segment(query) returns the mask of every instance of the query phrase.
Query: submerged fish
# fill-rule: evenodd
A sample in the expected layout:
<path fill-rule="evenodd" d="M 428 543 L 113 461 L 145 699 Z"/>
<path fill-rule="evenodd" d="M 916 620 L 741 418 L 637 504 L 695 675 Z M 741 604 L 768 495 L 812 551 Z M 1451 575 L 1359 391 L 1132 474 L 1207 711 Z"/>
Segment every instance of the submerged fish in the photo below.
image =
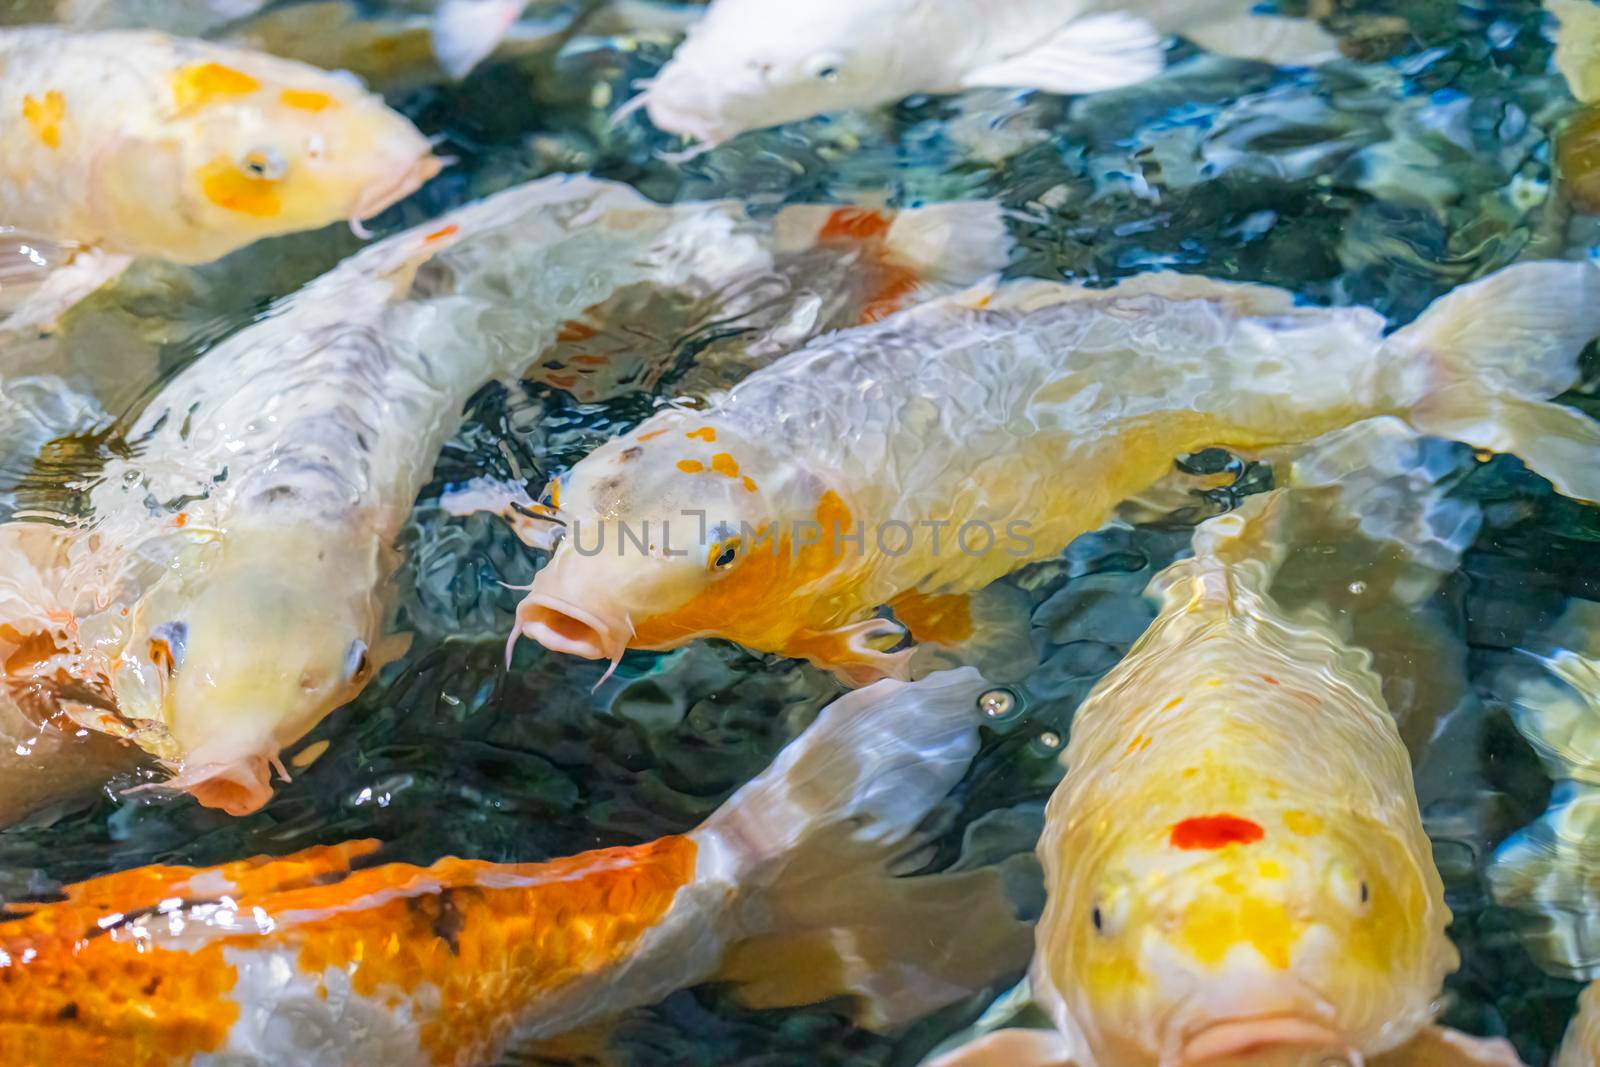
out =
<path fill-rule="evenodd" d="M 514 43 L 521 34 L 518 22 L 535 4 L 535 0 L 439 0 L 431 31 L 432 46 L 442 68 L 452 76 L 460 79 L 507 42 Z M 663 0 L 583 0 L 564 22 L 572 30 L 583 29 L 595 33 L 683 33 L 704 11 L 698 4 L 674 3 Z"/>
<path fill-rule="evenodd" d="M 1590 0 L 1545 0 L 1545 7 L 1558 21 L 1555 60 L 1557 67 L 1566 78 L 1574 96 L 1586 103 L 1600 103 L 1600 6 Z"/>
<path fill-rule="evenodd" d="M 853 994 L 865 999 L 865 1022 L 886 1027 L 969 994 L 1026 958 L 1026 926 L 1015 919 L 994 870 L 895 879 L 887 868 L 920 848 L 917 825 L 962 777 L 979 746 L 977 704 L 986 687 L 975 671 L 963 668 L 907 685 L 890 681 L 835 701 L 774 763 L 690 833 L 543 863 L 503 864 L 448 858 L 429 866 L 369 865 L 378 843 L 359 842 L 208 868 L 148 867 L 68 886 L 60 903 L 9 906 L 0 933 L 0 1050 L 6 1062 L 280 1065 L 486 1064 L 513 1042 L 551 1037 L 716 976 L 752 984 L 750 998 L 767 1006 Z M 955 935 L 956 917 L 983 936 Z M 919 936 L 928 929 L 952 932 L 948 939 Z M 794 945 L 809 971 L 784 955 Z"/>
<path fill-rule="evenodd" d="M 351 80 L 294 62 L 228 47 L 148 33 L 73 33 L 53 28 L 0 29 L 0 139 L 0 224 L 83 249 L 78 296 L 113 275 L 133 256 L 152 256 L 182 263 L 208 262 L 264 237 L 320 227 L 342 219 L 358 224 L 415 191 L 443 165 L 415 126 Z M 24 268 L 34 261 L 7 254 Z"/>
<path fill-rule="evenodd" d="M 1312 21 L 1255 15 L 1249 0 L 1141 0 L 1119 3 L 1082 0 L 820 0 L 800 4 L 776 4 L 766 0 L 714 0 L 673 57 L 630 107 L 644 106 L 655 126 L 714 146 L 740 133 L 828 112 L 887 104 L 918 93 L 953 93 L 980 87 L 1034 88 L 1068 95 L 1135 85 L 1160 73 L 1165 65 L 1165 34 L 1180 33 L 1221 54 L 1283 62 L 1312 62 L 1336 53 L 1335 42 Z"/>
<path fill-rule="evenodd" d="M 1533 920 L 1525 936 L 1530 952 L 1548 969 L 1571 978 L 1600 978 L 1600 941 L 1592 919 L 1592 903 L 1600 889 L 1600 860 L 1593 847 L 1595 829 L 1600 820 L 1600 604 L 1574 599 L 1551 635 L 1556 650 L 1505 670 L 1501 676 L 1514 724 L 1538 755 L 1555 783 L 1547 813 L 1500 845 L 1485 873 L 1497 904 L 1527 913 Z"/>
<path fill-rule="evenodd" d="M 69 530 L 23 522 L 0 528 L 0 541 L 45 538 L 51 547 L 29 549 L 32 567 L 0 575 L 0 600 L 17 606 L 0 638 L 6 685 L 43 720 L 63 714 L 79 725 L 133 739 L 176 771 L 172 784 L 231 812 L 248 812 L 270 797 L 270 773 L 282 749 L 359 692 L 392 651 L 381 635 L 393 542 L 471 394 L 491 379 L 514 375 L 559 346 L 570 325 L 631 286 L 676 284 L 692 291 L 727 280 L 728 262 L 769 267 L 778 232 L 729 204 L 657 206 L 621 184 L 554 177 L 517 188 L 372 246 L 281 303 L 273 314 L 216 346 L 165 385 L 126 432 L 132 454 L 112 460 L 88 492 L 89 520 Z"/>
<path fill-rule="evenodd" d="M 49 21 L 73 30 L 90 31 L 151 29 L 189 37 L 203 36 L 233 21 L 253 15 L 267 5 L 271 0 L 19 0 L 23 10 L 32 16 L 31 21 Z"/>
<path fill-rule="evenodd" d="M 517 632 L 557 651 L 615 661 L 626 648 L 671 649 L 701 637 L 723 637 L 759 651 L 799 656 L 858 680 L 902 672 L 910 655 L 878 647 L 901 633 L 878 609 L 889 605 L 916 639 L 956 645 L 975 632 L 969 595 L 1031 560 L 1050 558 L 1166 474 L 1176 456 L 1215 445 L 1243 454 L 1294 443 L 1379 415 L 1397 415 L 1419 431 L 1517 455 L 1570 496 L 1600 500 L 1599 426 L 1574 409 L 1545 402 L 1577 381 L 1576 355 L 1600 330 L 1600 269 L 1585 263 L 1537 263 L 1512 267 L 1439 300 L 1414 324 L 1386 338 L 1382 318 L 1369 310 L 1299 307 L 1286 291 L 1168 274 L 1132 278 L 1107 291 L 1035 281 L 926 304 L 876 324 L 829 336 L 753 375 L 700 410 L 667 410 L 598 449 L 549 486 L 546 497 L 566 535 L 520 607 Z"/>
<path fill-rule="evenodd" d="M 1091 692 L 1074 716 L 1063 778 L 1050 799 L 1039 849 L 1048 895 L 1030 975 L 1030 991 L 1055 1024 L 1056 1034 L 1001 1032 L 935 1062 L 940 1066 L 1192 1067 L 1229 1064 L 1320 1067 L 1325 1064 L 1518 1064 L 1508 1045 L 1431 1029 L 1443 978 L 1460 960 L 1445 933 L 1450 916 L 1417 805 L 1409 759 L 1366 653 L 1343 642 L 1326 613 L 1285 614 L 1267 590 L 1287 552 L 1275 528 L 1294 498 L 1279 490 L 1205 524 L 1196 533 L 1193 558 L 1172 565 L 1151 583 L 1160 614 L 1126 657 Z"/>

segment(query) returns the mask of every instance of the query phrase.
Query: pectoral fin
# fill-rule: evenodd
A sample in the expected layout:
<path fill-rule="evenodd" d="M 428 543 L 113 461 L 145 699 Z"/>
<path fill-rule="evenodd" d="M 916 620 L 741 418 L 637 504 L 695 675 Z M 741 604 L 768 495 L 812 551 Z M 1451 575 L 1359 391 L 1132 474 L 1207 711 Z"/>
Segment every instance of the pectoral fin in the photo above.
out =
<path fill-rule="evenodd" d="M 1005 1029 L 991 1033 L 925 1063 L 923 1067 L 1076 1067 L 1063 1040 L 1052 1030 Z"/>
<path fill-rule="evenodd" d="M 15 233 L 7 233 L 4 245 L 0 245 L 0 333 L 27 330 L 52 331 L 58 318 L 83 299 L 123 273 L 132 261 L 130 257 L 29 238 Z"/>
<path fill-rule="evenodd" d="M 1369 1067 L 1526 1067 L 1509 1042 L 1499 1038 L 1477 1038 L 1437 1026 L 1428 1026 L 1401 1048 L 1368 1060 Z"/>
<path fill-rule="evenodd" d="M 995 87 L 1032 88 L 1065 95 L 1095 92 L 1135 85 L 1158 75 L 1166 67 L 1163 35 L 1148 21 L 1115 11 L 1077 18 L 1035 48 L 970 72 L 962 79 L 965 87 Z"/>

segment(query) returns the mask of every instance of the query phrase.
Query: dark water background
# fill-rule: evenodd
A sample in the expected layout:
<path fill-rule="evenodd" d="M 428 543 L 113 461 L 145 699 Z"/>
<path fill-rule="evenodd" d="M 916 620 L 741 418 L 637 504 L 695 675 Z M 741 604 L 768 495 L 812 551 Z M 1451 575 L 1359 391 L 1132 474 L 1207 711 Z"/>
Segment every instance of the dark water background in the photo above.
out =
<path fill-rule="evenodd" d="M 594 171 L 666 200 L 736 197 L 773 209 L 790 202 L 888 198 L 895 205 L 995 196 L 1008 206 L 1022 251 L 1012 274 L 1104 282 L 1157 267 L 1285 286 L 1316 303 L 1371 305 L 1400 325 L 1441 293 L 1520 258 L 1562 254 L 1596 239 L 1594 221 L 1575 216 L 1554 185 L 1552 136 L 1575 106 L 1551 65 L 1546 20 L 1534 2 L 1341 1 L 1331 22 L 1354 57 L 1314 71 L 1286 71 L 1204 55 L 1178 43 L 1171 73 L 1145 86 L 1075 100 L 1002 92 L 909 101 L 887 112 L 813 121 L 749 136 L 685 164 L 664 162 L 656 152 L 677 146 L 638 119 L 608 129 L 608 110 L 670 53 L 670 39 L 576 39 L 562 53 L 489 64 L 459 86 L 404 89 L 392 99 L 462 162 L 374 227 L 388 233 L 498 188 L 554 171 Z M 630 653 L 615 679 L 591 693 L 602 667 L 522 645 L 508 674 L 501 649 L 519 593 L 540 561 L 492 518 L 449 519 L 429 503 L 443 485 L 485 473 L 543 481 L 674 393 L 672 374 L 658 392 L 587 407 L 538 385 L 486 387 L 445 455 L 405 537 L 403 622 L 418 635 L 408 656 L 314 734 L 331 749 L 258 815 L 236 820 L 183 800 L 154 802 L 106 793 L 96 805 L 0 833 L 0 890 L 30 891 L 111 869 L 152 862 L 206 863 L 357 837 L 383 838 L 391 858 L 427 862 L 445 854 L 525 862 L 687 830 L 766 763 L 839 690 L 817 670 L 715 643 L 668 655 Z M 1496 843 L 1543 812 L 1550 784 L 1505 714 L 1497 673 L 1577 596 L 1600 600 L 1600 512 L 1560 499 L 1512 458 L 1479 463 L 1457 456 L 1451 494 L 1483 508 L 1484 528 L 1463 563 L 1422 610 L 1466 659 L 1472 689 L 1438 725 L 1407 732 L 1464 962 L 1449 982 L 1446 1022 L 1478 1034 L 1510 1034 L 1529 1063 L 1544 1063 L 1569 1017 L 1578 984 L 1543 975 L 1522 945 L 1518 917 L 1489 903 L 1481 870 Z M 1020 711 L 987 731 L 983 753 L 958 795 L 932 866 L 1008 854 L 1021 879 L 1056 774 L 1050 735 L 1065 737 L 1074 706 L 1152 617 L 1139 593 L 1155 571 L 1185 550 L 1193 523 L 1272 483 L 1270 469 L 1238 467 L 1232 488 L 1199 493 L 1158 521 L 1086 535 L 1064 557 L 1010 579 L 1032 597 L 1043 665 L 1023 682 Z M 89 366 L 115 347 L 119 375 L 104 395 L 113 416 L 130 410 L 159 380 L 359 245 L 346 231 L 332 230 L 272 242 L 195 273 L 147 268 L 89 311 L 100 323 L 72 356 Z M 623 1064 L 908 1065 L 984 1007 L 979 997 L 897 1035 L 857 1031 L 841 1004 L 772 1013 L 744 1011 L 724 989 L 703 986 L 626 1016 L 613 1028 L 613 1062 Z M 19 491 L 37 505 L 118 438 L 112 430 L 53 450 Z M 687 338 L 675 366 L 693 363 Z"/>

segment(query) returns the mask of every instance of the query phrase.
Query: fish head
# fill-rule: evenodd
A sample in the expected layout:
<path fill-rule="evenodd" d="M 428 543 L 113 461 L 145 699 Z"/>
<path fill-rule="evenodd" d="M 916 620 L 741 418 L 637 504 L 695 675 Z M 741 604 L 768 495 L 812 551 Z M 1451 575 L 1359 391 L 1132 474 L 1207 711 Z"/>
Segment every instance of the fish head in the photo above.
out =
<path fill-rule="evenodd" d="M 1353 1064 L 1406 1040 L 1427 1021 L 1444 975 L 1458 960 L 1443 931 L 1449 916 L 1421 834 L 1398 833 L 1378 819 L 1350 810 L 1312 812 L 1291 807 L 1213 808 L 1199 790 L 1155 828 L 1148 821 L 1109 831 L 1096 847 L 1059 857 L 1061 877 L 1070 882 L 1046 918 L 1038 965 L 1061 998 L 1062 1014 L 1102 1062 L 1158 1067 L 1218 1067 L 1247 1063 L 1302 1067 Z"/>
<path fill-rule="evenodd" d="M 745 131 L 771 127 L 825 113 L 884 104 L 916 90 L 897 74 L 906 66 L 904 53 L 909 43 L 895 19 L 885 18 L 871 6 L 841 2 L 814 4 L 777 4 L 748 0 L 714 4 L 647 88 L 642 101 L 657 128 L 715 146 Z"/>
<path fill-rule="evenodd" d="M 332 711 L 355 697 L 381 665 L 373 648 L 381 614 L 373 595 L 379 579 L 376 544 L 343 540 L 309 523 L 305 528 L 274 527 L 228 531 L 156 587 L 140 603 L 115 676 L 115 690 L 126 715 L 161 725 L 159 754 L 177 773 L 166 785 L 192 793 L 201 803 L 242 815 L 258 809 L 271 797 L 271 774 L 282 749 L 300 739 Z"/>
<path fill-rule="evenodd" d="M 241 53 L 225 62 L 196 63 L 179 69 L 172 77 L 173 106 L 158 137 L 116 146 L 101 154 L 94 172 L 94 204 L 108 232 L 131 250 L 188 263 L 208 262 L 262 238 L 318 228 L 343 220 L 356 226 L 412 193 L 439 171 L 443 164 L 414 125 L 352 79 L 299 64 Z"/>
<path fill-rule="evenodd" d="M 548 563 L 538 573 L 519 611 L 517 635 L 531 638 L 553 651 L 615 662 L 627 647 L 664 649 L 681 646 L 699 636 L 728 633 L 735 621 L 759 610 L 781 619 L 785 586 L 794 584 L 807 559 L 776 536 L 790 510 L 789 501 L 815 492 L 798 473 L 798 467 L 710 419 L 687 412 L 670 412 L 597 449 L 553 485 L 547 497 L 565 526 Z"/>

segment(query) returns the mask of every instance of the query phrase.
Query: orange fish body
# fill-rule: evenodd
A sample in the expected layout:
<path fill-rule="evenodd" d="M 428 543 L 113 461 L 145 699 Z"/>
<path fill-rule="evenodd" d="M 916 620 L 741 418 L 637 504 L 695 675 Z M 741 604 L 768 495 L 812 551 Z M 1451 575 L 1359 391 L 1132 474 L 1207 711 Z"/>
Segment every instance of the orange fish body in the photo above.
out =
<path fill-rule="evenodd" d="M 906 839 L 963 774 L 977 748 L 977 703 L 986 683 L 970 668 L 854 691 L 825 710 L 809 730 L 695 831 L 636 846 L 609 848 L 543 863 L 507 864 L 448 858 L 428 866 L 370 864 L 380 845 L 361 841 L 204 868 L 155 866 L 112 874 L 67 887 L 59 902 L 14 905 L 0 924 L 0 1061 L 8 1064 L 265 1065 L 299 1064 L 406 1067 L 484 1064 L 515 1041 L 551 1037 L 714 976 L 735 943 L 804 928 L 814 912 L 827 930 L 837 909 L 861 921 L 862 901 L 887 900 L 888 922 L 927 922 L 927 901 L 952 902 L 980 923 L 984 898 L 971 875 L 932 876 L 910 883 L 887 877 L 883 866 L 919 844 Z M 925 983 L 915 965 L 896 970 L 895 1003 L 916 1001 L 920 989 L 938 1006 L 1026 959 L 1025 929 L 1006 909 L 970 953 L 933 945 L 942 957 Z M 891 947 L 922 944 L 902 931 L 878 936 Z M 760 973 L 733 957 L 741 978 Z"/>

